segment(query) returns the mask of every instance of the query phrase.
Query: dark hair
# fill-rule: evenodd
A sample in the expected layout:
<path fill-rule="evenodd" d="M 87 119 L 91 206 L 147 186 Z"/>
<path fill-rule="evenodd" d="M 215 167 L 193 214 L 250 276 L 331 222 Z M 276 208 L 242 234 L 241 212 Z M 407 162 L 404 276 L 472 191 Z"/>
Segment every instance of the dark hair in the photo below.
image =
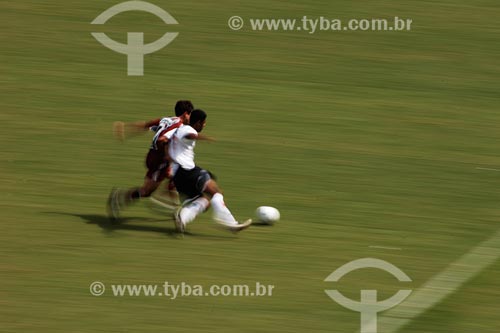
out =
<path fill-rule="evenodd" d="M 187 100 L 180 100 L 176 102 L 175 109 L 175 114 L 177 117 L 181 116 L 186 112 L 190 115 L 194 108 L 194 107 L 191 101 Z"/>
<path fill-rule="evenodd" d="M 207 115 L 203 110 L 199 109 L 196 109 L 191 112 L 190 120 L 190 124 L 191 126 L 195 124 L 200 121 L 205 121 Z"/>

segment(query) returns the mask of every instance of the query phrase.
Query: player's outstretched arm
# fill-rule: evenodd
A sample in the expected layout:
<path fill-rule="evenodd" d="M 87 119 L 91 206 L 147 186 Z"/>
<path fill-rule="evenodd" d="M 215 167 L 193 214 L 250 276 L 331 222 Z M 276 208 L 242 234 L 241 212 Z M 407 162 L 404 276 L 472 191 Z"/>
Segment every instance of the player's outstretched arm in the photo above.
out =
<path fill-rule="evenodd" d="M 212 142 L 215 142 L 216 140 L 215 138 L 202 134 L 198 134 L 196 140 L 200 140 Z"/>
<path fill-rule="evenodd" d="M 213 142 L 216 141 L 215 138 L 198 133 L 197 134 L 193 133 L 191 133 L 184 136 L 186 139 L 193 140 L 200 140 Z"/>
<path fill-rule="evenodd" d="M 116 139 L 123 141 L 130 138 L 149 130 L 150 127 L 159 125 L 160 119 L 156 119 L 151 121 L 143 122 L 135 122 L 127 123 L 119 121 L 113 123 L 113 133 Z"/>

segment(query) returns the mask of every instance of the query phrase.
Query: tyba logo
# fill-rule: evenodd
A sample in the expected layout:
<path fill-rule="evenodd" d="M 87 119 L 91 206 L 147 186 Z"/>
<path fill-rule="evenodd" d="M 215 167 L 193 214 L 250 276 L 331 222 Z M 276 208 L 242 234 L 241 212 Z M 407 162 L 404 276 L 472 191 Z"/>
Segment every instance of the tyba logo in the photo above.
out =
<path fill-rule="evenodd" d="M 361 290 L 361 295 L 359 303 L 347 298 L 336 290 L 325 290 L 326 294 L 336 302 L 344 307 L 354 311 L 360 312 L 361 316 L 361 333 L 377 333 L 377 313 L 393 307 L 399 304 L 403 301 L 411 294 L 412 290 L 400 290 L 393 296 L 383 301 L 377 301 L 377 290 Z M 401 282 L 411 282 L 412 280 L 402 271 L 397 267 L 388 262 L 379 259 L 367 258 L 352 261 L 342 266 L 330 274 L 325 280 L 329 282 L 337 282 L 345 275 L 352 271 L 364 268 L 376 268 L 390 273 Z"/>
<path fill-rule="evenodd" d="M 116 52 L 127 55 L 128 71 L 129 76 L 144 76 L 144 55 L 153 53 L 165 47 L 177 37 L 178 32 L 167 32 L 160 38 L 154 42 L 148 44 L 144 44 L 144 33 L 140 32 L 129 32 L 127 35 L 127 44 L 119 43 L 109 38 L 106 34 L 99 32 L 91 32 L 92 36 L 103 45 Z M 143 1 L 127 1 L 111 7 L 99 15 L 91 24 L 104 24 L 112 17 L 123 12 L 130 11 L 145 11 L 157 16 L 166 24 L 179 24 L 168 12 L 157 6 Z"/>

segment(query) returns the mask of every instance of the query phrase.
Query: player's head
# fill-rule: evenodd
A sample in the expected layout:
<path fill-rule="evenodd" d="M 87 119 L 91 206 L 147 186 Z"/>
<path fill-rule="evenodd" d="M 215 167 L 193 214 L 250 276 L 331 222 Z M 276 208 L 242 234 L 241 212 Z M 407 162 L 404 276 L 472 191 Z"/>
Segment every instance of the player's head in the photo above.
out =
<path fill-rule="evenodd" d="M 191 101 L 187 100 L 180 100 L 176 102 L 175 109 L 175 115 L 178 117 L 182 116 L 184 113 L 191 114 L 192 110 L 193 112 L 194 107 Z"/>
<path fill-rule="evenodd" d="M 190 126 L 194 128 L 196 131 L 201 132 L 204 127 L 206 123 L 207 114 L 202 110 L 200 109 L 196 109 L 191 112 L 190 119 Z"/>

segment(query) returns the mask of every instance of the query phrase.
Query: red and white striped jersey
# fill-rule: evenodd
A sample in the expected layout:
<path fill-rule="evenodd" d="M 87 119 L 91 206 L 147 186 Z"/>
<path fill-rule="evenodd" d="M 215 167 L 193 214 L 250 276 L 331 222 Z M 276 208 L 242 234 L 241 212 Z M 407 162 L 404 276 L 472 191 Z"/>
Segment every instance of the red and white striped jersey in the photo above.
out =
<path fill-rule="evenodd" d="M 183 125 L 182 120 L 178 117 L 166 117 L 161 119 L 157 125 L 150 127 L 150 131 L 151 130 L 156 132 L 153 139 L 150 149 L 158 150 L 157 144 L 158 140 L 169 132 L 178 128 Z"/>

